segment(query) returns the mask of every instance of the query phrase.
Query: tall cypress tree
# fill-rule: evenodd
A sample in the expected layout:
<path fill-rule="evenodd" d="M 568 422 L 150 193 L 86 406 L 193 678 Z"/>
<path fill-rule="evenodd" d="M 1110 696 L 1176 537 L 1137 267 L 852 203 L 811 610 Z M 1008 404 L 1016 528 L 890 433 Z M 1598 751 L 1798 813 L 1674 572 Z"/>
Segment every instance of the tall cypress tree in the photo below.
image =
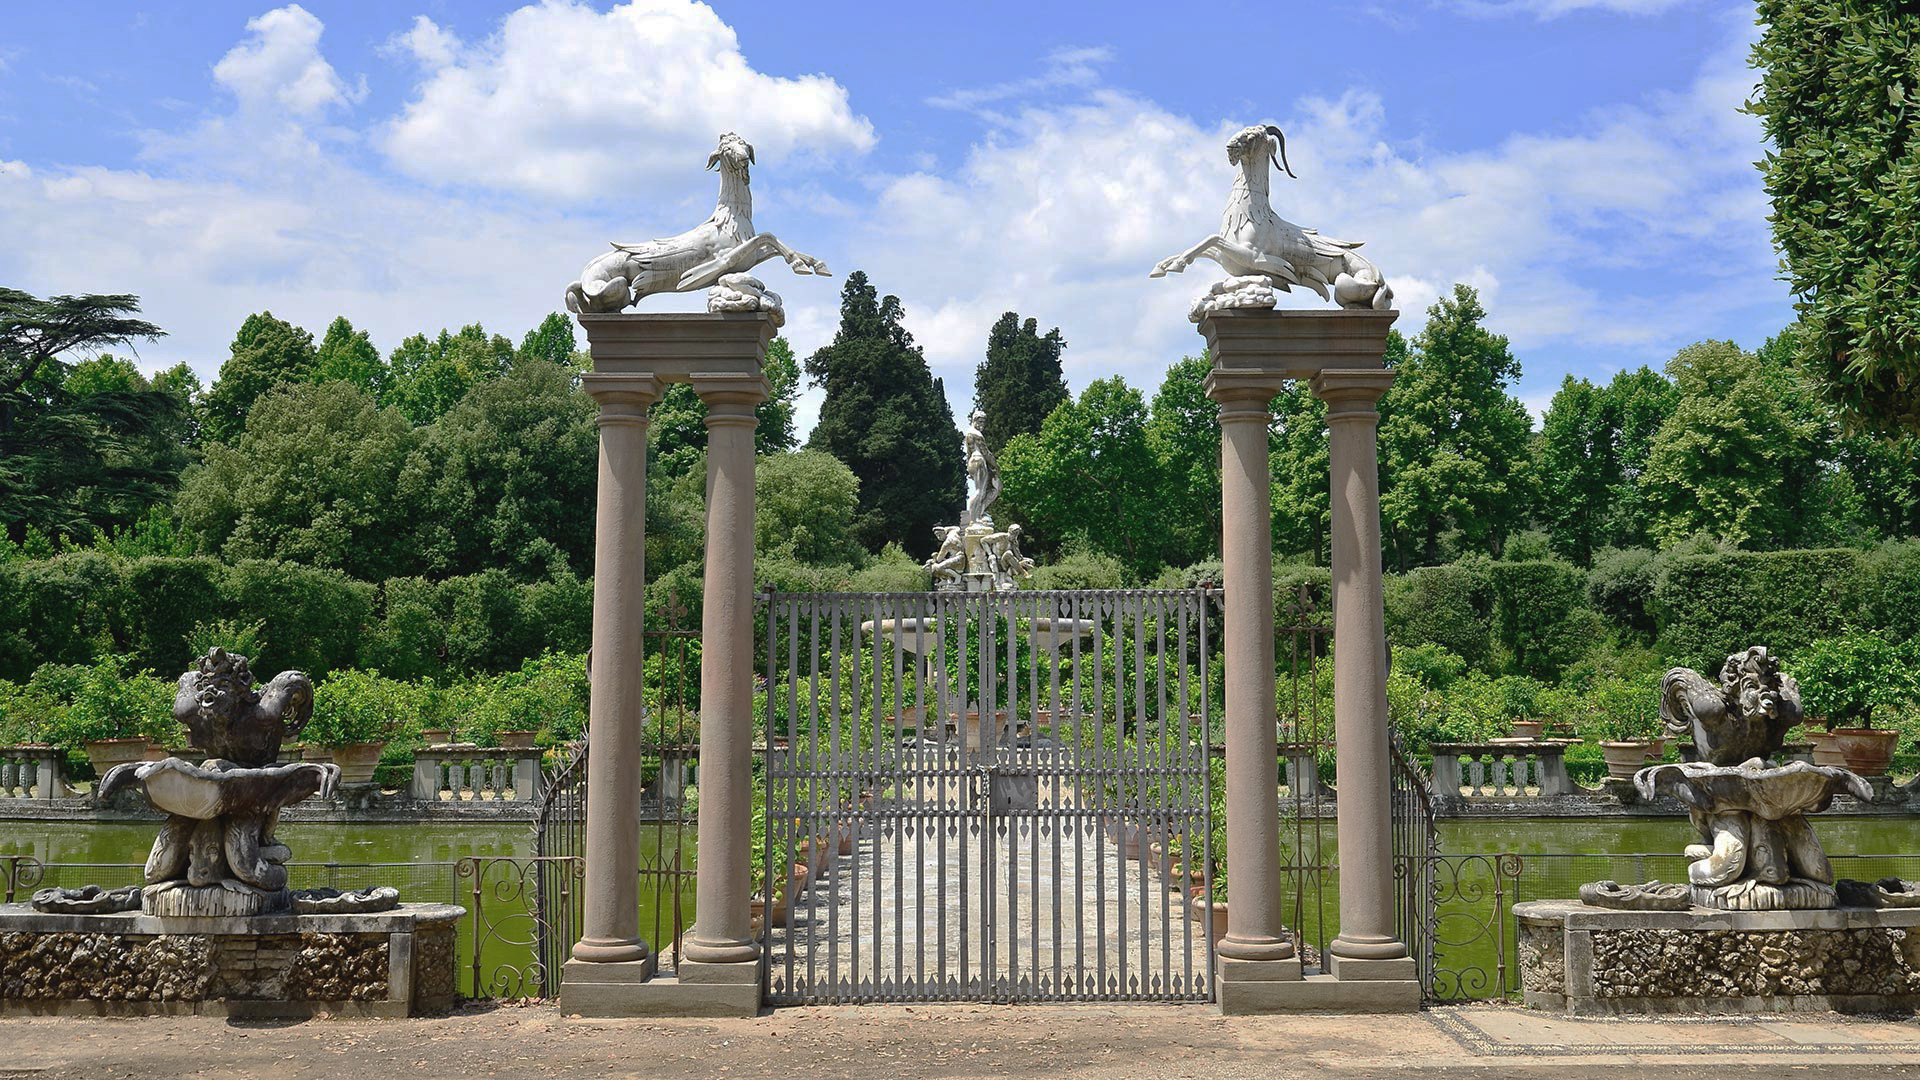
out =
<path fill-rule="evenodd" d="M 982 431 L 990 447 L 997 453 L 1014 434 L 1038 434 L 1046 417 L 1069 398 L 1060 358 L 1066 344 L 1057 326 L 1043 336 L 1038 333 L 1036 319 L 1028 318 L 1023 324 L 1016 312 L 1008 311 L 999 318 L 989 333 L 985 360 L 976 368 L 974 407 L 986 413 Z"/>
<path fill-rule="evenodd" d="M 933 378 L 921 352 L 901 323 L 902 308 L 897 296 L 879 297 L 863 272 L 851 272 L 843 289 L 841 321 L 832 344 L 815 351 L 804 364 L 811 383 L 826 390 L 819 417 L 808 446 L 828 452 L 849 466 L 860 481 L 859 506 L 851 532 L 864 547 L 877 552 L 886 542 L 897 542 L 918 558 L 934 550 L 932 527 L 956 521 L 965 497 L 965 475 L 960 438 L 940 380 Z"/>

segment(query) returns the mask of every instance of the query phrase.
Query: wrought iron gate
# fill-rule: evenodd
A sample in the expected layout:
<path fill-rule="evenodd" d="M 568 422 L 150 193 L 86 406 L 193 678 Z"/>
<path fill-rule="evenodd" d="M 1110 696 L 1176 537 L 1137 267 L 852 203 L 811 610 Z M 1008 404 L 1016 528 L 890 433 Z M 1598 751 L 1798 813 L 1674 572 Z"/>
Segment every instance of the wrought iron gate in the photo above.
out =
<path fill-rule="evenodd" d="M 1189 919 L 1189 890 L 1209 888 L 1216 787 L 1207 747 L 1216 705 L 1207 590 L 896 594 L 767 594 L 764 767 L 755 782 L 761 871 L 757 892 L 770 1002 L 910 1001 L 1211 1000 L 1213 955 L 1208 926 Z"/>

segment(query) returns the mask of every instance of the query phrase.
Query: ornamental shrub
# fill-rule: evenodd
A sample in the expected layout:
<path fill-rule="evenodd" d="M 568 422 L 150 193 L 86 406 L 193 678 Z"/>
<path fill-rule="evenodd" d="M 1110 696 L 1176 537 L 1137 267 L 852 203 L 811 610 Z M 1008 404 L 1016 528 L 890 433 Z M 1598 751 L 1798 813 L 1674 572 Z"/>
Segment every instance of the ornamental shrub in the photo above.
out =
<path fill-rule="evenodd" d="M 384 742 L 394 737 L 408 721 L 419 714 L 419 684 L 385 678 L 374 670 L 341 670 L 331 674 L 316 685 L 313 718 L 299 737 L 305 742 L 323 746 L 337 746 L 353 743 Z"/>
<path fill-rule="evenodd" d="M 1658 574 L 1656 554 L 1648 548 L 1629 548 L 1606 548 L 1596 554 L 1587 577 L 1587 598 L 1590 605 L 1614 630 L 1623 643 L 1647 644 L 1653 641 L 1658 629 L 1652 608 Z"/>
<path fill-rule="evenodd" d="M 263 680 L 286 668 L 300 670 L 318 680 L 337 667 L 351 667 L 355 659 L 362 631 L 371 621 L 375 591 L 373 585 L 353 580 L 338 570 L 318 569 L 272 560 L 243 560 L 228 568 L 224 590 L 228 611 L 254 616 L 263 623 L 260 633 L 266 647 L 263 656 L 250 658 L 253 671 Z"/>

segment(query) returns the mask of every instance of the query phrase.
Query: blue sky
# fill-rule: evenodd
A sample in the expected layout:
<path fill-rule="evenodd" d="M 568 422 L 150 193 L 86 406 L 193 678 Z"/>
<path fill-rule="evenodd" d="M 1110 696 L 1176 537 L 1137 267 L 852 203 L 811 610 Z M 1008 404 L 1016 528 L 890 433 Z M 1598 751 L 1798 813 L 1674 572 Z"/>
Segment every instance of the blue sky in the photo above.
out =
<path fill-rule="evenodd" d="M 797 278 L 771 263 L 761 275 L 789 304 L 788 334 L 802 356 L 831 339 L 844 272 L 858 267 L 905 303 L 908 323 L 962 414 L 989 324 L 1008 308 L 1063 330 L 1070 387 L 1118 372 L 1151 395 L 1169 361 L 1200 348 L 1185 307 L 1217 273 L 1209 262 L 1170 279 L 1147 279 L 1152 264 L 1214 231 L 1232 177 L 1223 142 L 1246 123 L 1280 123 L 1298 179 L 1275 178 L 1274 207 L 1290 219 L 1366 246 L 1396 289 L 1407 333 L 1455 280 L 1480 287 L 1494 330 L 1510 335 L 1525 372 L 1516 392 L 1538 412 L 1567 373 L 1600 379 L 1710 337 L 1755 346 L 1792 317 L 1767 236 L 1757 123 L 1737 111 L 1751 90 L 1752 4 L 1677 0 L 1403 0 L 1399 3 L 965 4 L 495 2 L 90 4 L 80 20 L 51 5 L 10 1 L 0 49 L 0 282 L 32 292 L 133 292 L 170 336 L 139 351 L 148 369 L 186 360 L 211 381 L 242 318 L 263 308 L 318 331 L 343 313 L 388 351 L 406 334 L 477 321 L 516 338 L 558 304 L 562 288 L 609 239 L 641 240 L 690 228 L 711 210 L 714 180 L 701 169 L 719 131 L 737 130 L 757 146 L 755 225 L 831 265 L 834 279 Z M 649 298 L 641 309 L 696 309 L 699 298 Z"/>

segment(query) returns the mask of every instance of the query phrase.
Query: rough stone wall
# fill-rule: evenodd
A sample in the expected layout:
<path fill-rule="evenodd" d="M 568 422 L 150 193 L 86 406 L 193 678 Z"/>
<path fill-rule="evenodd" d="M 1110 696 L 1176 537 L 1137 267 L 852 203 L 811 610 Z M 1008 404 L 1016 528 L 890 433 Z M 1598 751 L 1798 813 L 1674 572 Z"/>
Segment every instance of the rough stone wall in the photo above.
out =
<path fill-rule="evenodd" d="M 414 936 L 414 1002 L 436 1008 L 450 1004 L 455 994 L 456 938 L 454 923 L 447 923 L 442 925 L 417 927 Z"/>
<path fill-rule="evenodd" d="M 298 949 L 293 969 L 287 980 L 285 1000 L 314 1001 L 382 1001 L 388 996 L 389 972 L 388 939 L 385 934 L 307 934 L 292 936 Z"/>
<path fill-rule="evenodd" d="M 213 999 L 307 1001 L 383 1001 L 388 995 L 387 937 L 382 934 L 294 934 L 258 936 L 136 935 L 13 932 L 0 934 L 0 998 L 17 1000 L 194 1001 Z"/>
<path fill-rule="evenodd" d="M 78 933 L 0 933 L 0 997 L 25 1000 L 80 999 L 115 1001 L 195 1000 L 204 997 L 213 978 L 212 946 L 208 937 L 193 935 L 122 937 L 117 935 Z"/>
<path fill-rule="evenodd" d="M 1920 993 L 1920 945 L 1907 931 L 1889 928 L 1865 928 L 1857 930 L 1809 930 L 1757 933 L 1636 929 L 1592 932 L 1594 996 L 1598 998 L 1679 997 L 1720 998 L 1804 995 L 1909 995 Z"/>
<path fill-rule="evenodd" d="M 1562 994 L 1566 993 L 1566 972 L 1563 928 L 1557 923 L 1542 924 L 1521 920 L 1518 941 L 1522 988 L 1526 991 Z"/>

